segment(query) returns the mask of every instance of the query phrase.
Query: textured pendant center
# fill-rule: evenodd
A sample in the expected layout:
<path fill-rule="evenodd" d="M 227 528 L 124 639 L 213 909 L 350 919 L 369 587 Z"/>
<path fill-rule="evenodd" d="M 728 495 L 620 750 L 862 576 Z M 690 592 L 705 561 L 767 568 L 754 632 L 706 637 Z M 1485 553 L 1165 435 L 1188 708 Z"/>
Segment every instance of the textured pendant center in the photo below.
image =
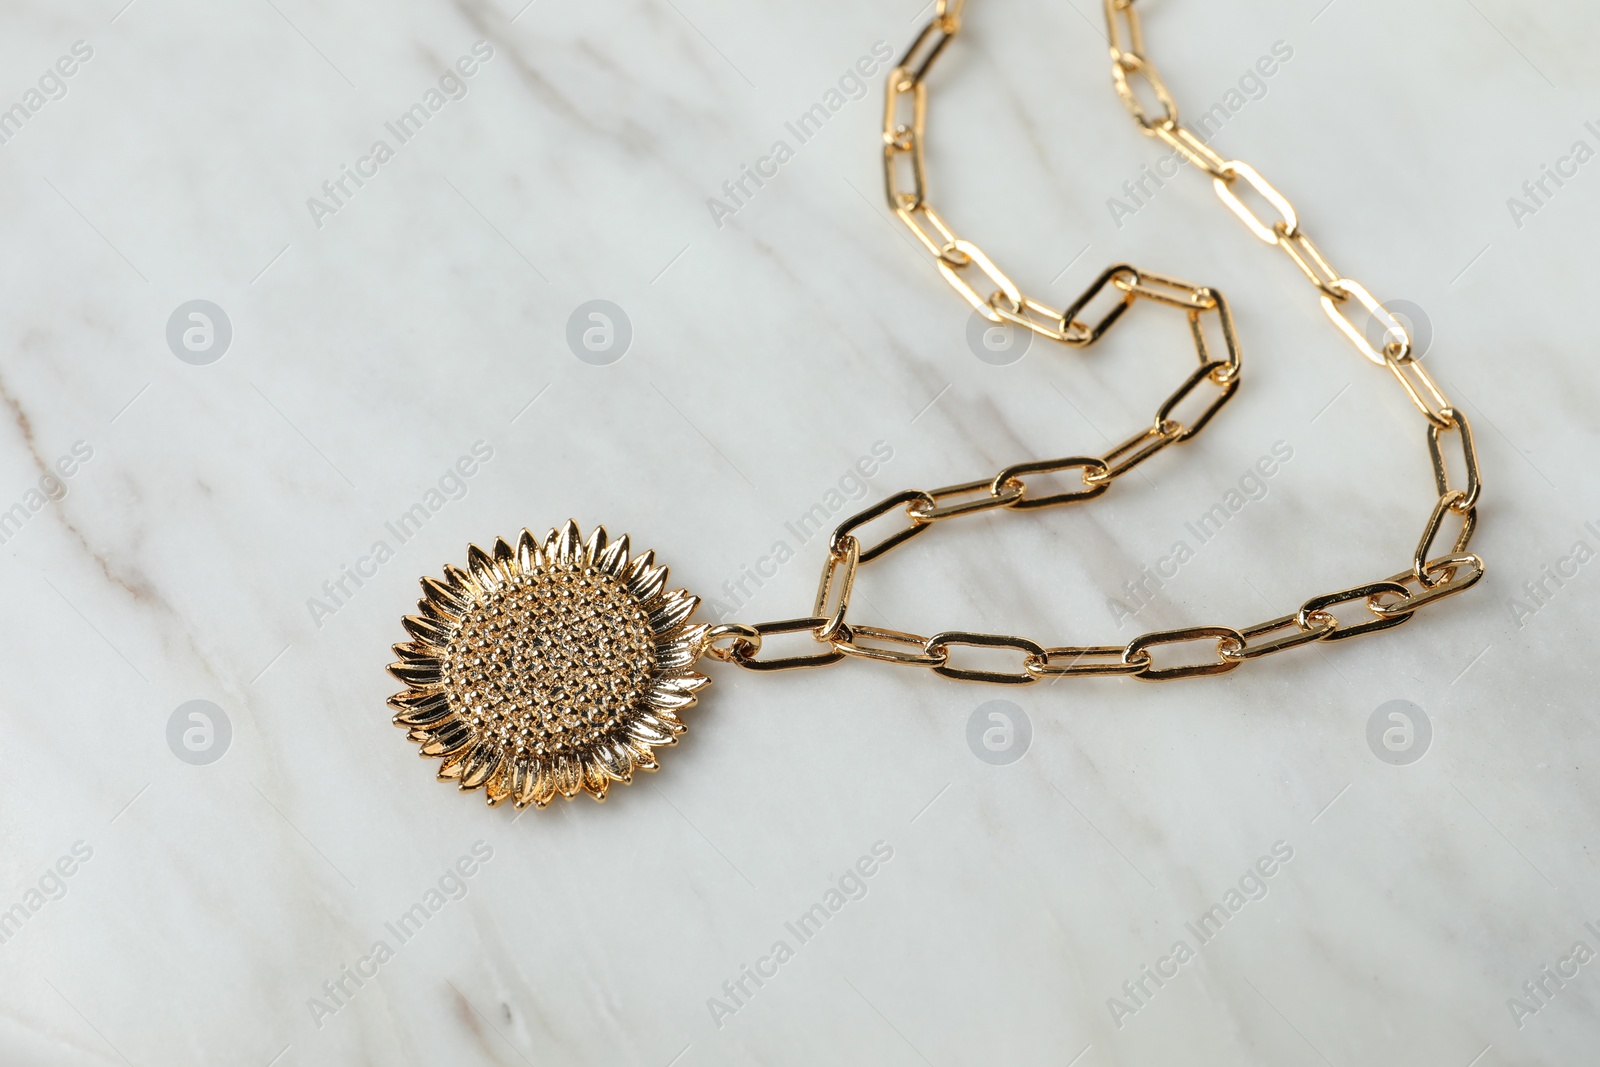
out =
<path fill-rule="evenodd" d="M 483 788 L 489 805 L 512 799 L 519 808 L 586 793 L 603 802 L 612 784 L 632 782 L 636 771 L 654 771 L 657 747 L 674 745 L 687 728 L 678 712 L 693 705 L 710 679 L 693 669 L 705 646 L 709 625 L 689 622 L 700 600 L 681 589 L 667 588 L 667 566 L 655 563 L 654 552 L 631 553 L 627 536 L 613 539 L 600 527 L 584 539 L 573 521 L 538 538 L 524 529 L 513 545 L 497 538 L 490 551 L 469 545 L 466 570 L 446 564 L 442 578 L 424 578 L 420 613 L 401 620 L 413 640 L 392 646 L 399 659 L 387 669 L 409 688 L 389 698 L 396 725 L 406 729 L 424 757 L 441 759 L 436 776 L 467 791 Z"/>
<path fill-rule="evenodd" d="M 590 570 L 562 569 L 521 576 L 504 588 L 484 594 L 463 619 L 447 650 L 442 675 L 451 706 L 483 736 L 496 736 L 507 749 L 539 755 L 558 755 L 588 748 L 621 730 L 640 702 L 655 666 L 655 640 L 645 610 L 616 578 Z"/>

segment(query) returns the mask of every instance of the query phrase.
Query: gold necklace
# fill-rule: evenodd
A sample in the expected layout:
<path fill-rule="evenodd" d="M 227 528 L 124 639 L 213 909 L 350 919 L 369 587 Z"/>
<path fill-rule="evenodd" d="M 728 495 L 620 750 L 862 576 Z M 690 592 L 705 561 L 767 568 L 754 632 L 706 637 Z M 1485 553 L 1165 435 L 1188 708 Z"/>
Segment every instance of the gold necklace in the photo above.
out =
<path fill-rule="evenodd" d="M 694 668 L 703 654 L 756 672 L 821 667 L 852 657 L 931 670 L 950 679 L 1023 686 L 1048 678 L 1117 674 L 1155 682 L 1225 673 L 1255 659 L 1318 641 L 1342 640 L 1401 625 L 1422 608 L 1464 591 L 1483 577 L 1484 562 L 1466 550 L 1475 529 L 1480 480 L 1471 427 L 1416 359 L 1406 329 L 1360 285 L 1333 269 L 1302 228 L 1293 205 L 1247 163 L 1225 160 L 1179 121 L 1177 106 L 1145 52 L 1135 0 L 1105 0 L 1114 87 L 1139 127 L 1212 176 L 1217 194 L 1260 240 L 1283 250 L 1318 290 L 1326 314 L 1369 360 L 1392 373 L 1424 416 L 1437 495 L 1408 569 L 1379 581 L 1310 598 L 1292 613 L 1244 628 L 1196 626 L 1143 634 L 1124 645 L 1050 646 L 1016 635 L 947 631 L 928 637 L 847 621 L 857 569 L 947 520 L 997 509 L 1026 511 L 1091 501 L 1140 464 L 1198 434 L 1239 388 L 1243 367 L 1228 305 L 1219 291 L 1124 265 L 1109 267 L 1070 307 L 1059 311 L 1026 295 L 976 244 L 958 236 L 928 202 L 925 169 L 926 75 L 959 30 L 963 0 L 938 0 L 935 14 L 888 76 L 883 145 L 886 191 L 892 211 L 931 254 L 942 277 L 982 316 L 1075 348 L 1093 344 L 1139 300 L 1178 309 L 1187 316 L 1199 361 L 1144 428 L 1106 453 L 1017 463 L 990 477 L 942 488 L 899 492 L 847 519 L 833 533 L 810 615 L 756 624 L 690 622 L 699 598 L 667 587 L 667 569 L 598 528 L 585 539 L 572 521 L 538 539 L 524 529 L 515 546 L 498 539 L 489 551 L 469 546 L 466 571 L 446 565 L 442 579 L 424 578 L 420 614 L 402 621 L 413 640 L 394 646 L 400 660 L 388 669 L 409 688 L 388 701 L 424 756 L 441 758 L 437 778 L 521 808 L 587 792 L 598 800 L 638 770 L 655 770 L 655 749 L 674 744 L 686 727 L 679 714 L 710 681 Z M 1343 313 L 1353 298 L 1388 331 L 1383 349 L 1373 347 Z M 1015 658 L 1013 670 L 955 662 L 956 650 L 997 649 Z M 1208 642 L 1210 654 L 1201 662 L 1155 663 L 1158 648 Z M 811 647 L 782 656 L 761 655 L 769 639 L 792 634 Z M 1443 441 L 1452 433 L 1462 455 L 1464 487 L 1454 487 Z M 1279 213 L 1268 225 L 1240 197 L 1241 182 Z M 1449 553 L 1433 553 L 1451 519 L 1460 525 Z M 1133 89 L 1142 79 L 1161 109 L 1154 118 Z M 1112 306 L 1083 320 L 1087 307 L 1103 297 Z"/>

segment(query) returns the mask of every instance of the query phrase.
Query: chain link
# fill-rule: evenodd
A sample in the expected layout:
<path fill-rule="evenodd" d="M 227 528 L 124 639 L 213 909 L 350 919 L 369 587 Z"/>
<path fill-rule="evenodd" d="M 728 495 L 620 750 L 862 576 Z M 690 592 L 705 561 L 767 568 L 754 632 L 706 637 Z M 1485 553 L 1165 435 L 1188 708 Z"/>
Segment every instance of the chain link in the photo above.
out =
<path fill-rule="evenodd" d="M 943 521 L 995 510 L 1021 511 L 1082 503 L 1099 496 L 1135 467 L 1199 434 L 1239 387 L 1242 365 L 1231 312 L 1221 292 L 1119 263 L 1106 269 L 1071 305 L 1060 311 L 1029 296 L 976 244 L 959 236 L 929 202 L 924 160 L 928 73 L 959 30 L 963 0 L 939 0 L 934 15 L 887 77 L 883 137 L 886 192 L 891 209 L 930 254 L 944 279 L 987 321 L 1017 325 L 1066 346 L 1094 345 L 1138 300 L 1186 313 L 1200 363 L 1157 410 L 1151 423 L 1102 455 L 1012 463 L 994 476 L 936 489 L 900 492 L 846 519 L 832 534 L 811 617 L 758 624 L 729 623 L 709 628 L 702 642 L 705 653 L 756 671 L 824 666 L 849 658 L 928 668 L 948 678 L 1017 686 L 1066 677 L 1119 675 L 1157 682 L 1227 673 L 1247 662 L 1313 643 L 1344 640 L 1405 624 L 1419 610 L 1473 587 L 1484 575 L 1483 559 L 1467 551 L 1475 527 L 1481 475 L 1470 423 L 1417 360 L 1408 330 L 1362 286 L 1336 270 L 1304 230 L 1294 204 L 1248 163 L 1223 158 L 1181 122 L 1176 102 L 1146 54 L 1137 0 L 1104 0 L 1115 90 L 1142 131 L 1166 143 L 1211 176 L 1218 197 L 1261 242 L 1282 249 L 1317 291 L 1327 316 L 1367 359 L 1391 372 L 1427 421 L 1427 441 L 1438 493 L 1408 570 L 1383 580 L 1309 598 L 1296 612 L 1243 629 L 1205 625 L 1143 634 L 1124 645 L 1047 647 L 1021 636 L 950 631 L 928 637 L 846 621 L 858 569 Z M 808 633 L 825 651 L 760 660 L 764 637 Z M 1016 670 L 951 663 L 955 650 L 994 650 L 1020 657 Z M 1154 650 L 1209 642 L 1209 658 L 1157 667 Z M 1346 314 L 1351 305 L 1362 307 L 1386 329 L 1385 343 L 1375 348 Z M 1457 488 L 1446 463 L 1444 437 L 1454 431 L 1463 455 L 1465 486 Z M 898 512 L 905 524 L 867 545 L 860 530 Z M 1108 291 L 1121 297 L 1092 325 L 1079 318 L 1087 307 Z M 1448 553 L 1432 556 L 1452 515 L 1461 523 Z M 1278 214 L 1268 224 L 1240 195 L 1249 190 Z M 1211 314 L 1219 321 L 1223 351 L 1215 351 L 1205 333 Z M 1134 90 L 1141 79 L 1161 108 L 1155 116 Z M 1068 475 L 1049 489 L 1040 487 L 1049 475 Z M 1176 412 L 1185 405 L 1199 409 L 1179 419 Z M 1335 609 L 1359 614 L 1342 621 Z"/>
<path fill-rule="evenodd" d="M 843 550 L 832 549 L 823 569 L 814 605 L 813 616 L 827 619 L 826 624 L 816 633 L 820 640 L 829 641 L 842 630 L 852 591 L 860 556 L 860 542 L 853 536 L 847 536 L 843 542 Z M 837 605 L 830 614 L 828 606 L 835 588 L 838 588 Z"/>
<path fill-rule="evenodd" d="M 1428 433 L 1429 450 L 1434 469 L 1437 489 L 1441 497 L 1451 491 L 1451 480 L 1441 447 L 1441 436 L 1444 431 L 1452 428 L 1457 431 L 1463 453 L 1467 485 L 1463 493 L 1463 498 L 1455 506 L 1457 511 L 1465 511 L 1475 507 L 1480 491 L 1480 478 L 1477 454 L 1469 423 L 1461 413 L 1453 409 L 1448 409 L 1443 412 L 1448 424 L 1443 427 L 1430 422 Z"/>
<path fill-rule="evenodd" d="M 857 624 L 844 629 L 842 635 L 833 639 L 832 643 L 837 650 L 849 656 L 907 666 L 940 667 L 948 660 L 948 648 L 931 651 L 932 640 L 908 633 Z M 881 643 L 878 645 L 865 645 L 861 643 L 862 638 Z M 884 644 L 897 647 L 880 647 Z"/>
<path fill-rule="evenodd" d="M 1213 626 L 1198 626 L 1173 630 L 1148 633 L 1132 640 L 1124 650 L 1123 657 L 1128 663 L 1141 656 L 1146 660 L 1146 666 L 1133 677 L 1149 681 L 1172 680 L 1225 673 L 1239 667 L 1244 660 L 1229 657 L 1227 653 L 1242 650 L 1246 641 L 1239 631 L 1227 627 Z M 1216 644 L 1216 660 L 1208 663 L 1158 668 L 1149 663 L 1149 650 L 1161 646 L 1190 643 L 1203 640 L 1214 640 Z"/>
<path fill-rule="evenodd" d="M 944 653 L 946 661 L 932 668 L 937 673 L 956 680 L 1006 685 L 1030 685 L 1040 680 L 1038 675 L 1028 669 L 1028 665 L 1045 656 L 1045 648 L 1024 637 L 956 631 L 950 631 L 936 635 L 928 641 L 927 649 L 930 654 Z M 1022 670 L 1018 672 L 1003 672 L 991 670 L 953 667 L 947 662 L 950 647 L 991 648 L 1011 650 L 1022 653 Z"/>

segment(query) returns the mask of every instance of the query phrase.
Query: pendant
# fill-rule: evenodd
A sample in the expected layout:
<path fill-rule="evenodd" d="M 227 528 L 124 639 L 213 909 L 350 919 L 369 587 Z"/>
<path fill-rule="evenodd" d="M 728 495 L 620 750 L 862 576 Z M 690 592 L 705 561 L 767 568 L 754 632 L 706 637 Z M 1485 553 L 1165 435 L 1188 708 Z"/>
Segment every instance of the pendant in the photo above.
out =
<path fill-rule="evenodd" d="M 468 792 L 483 787 L 490 806 L 511 799 L 518 809 L 585 792 L 602 802 L 612 782 L 630 783 L 635 770 L 656 770 L 655 748 L 674 745 L 687 728 L 677 713 L 696 702 L 696 693 L 710 682 L 693 668 L 703 649 L 707 626 L 688 622 L 700 600 L 683 590 L 666 590 L 667 572 L 650 551 L 630 556 L 627 536 L 611 541 L 602 526 L 584 540 L 571 520 L 539 541 L 524 529 L 514 547 L 498 538 L 490 552 L 469 545 L 467 571 L 446 564 L 443 579 L 423 578 L 419 613 L 401 620 L 413 640 L 393 646 L 399 660 L 387 669 L 409 688 L 389 699 L 395 725 L 406 728 L 424 758 L 441 758 L 436 777 Z"/>

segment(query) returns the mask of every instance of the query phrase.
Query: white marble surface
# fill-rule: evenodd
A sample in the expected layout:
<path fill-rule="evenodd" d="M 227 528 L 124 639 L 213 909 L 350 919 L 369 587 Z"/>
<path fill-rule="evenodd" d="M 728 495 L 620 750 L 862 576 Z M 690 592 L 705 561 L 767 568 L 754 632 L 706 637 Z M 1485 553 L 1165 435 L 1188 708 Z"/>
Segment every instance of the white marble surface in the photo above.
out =
<path fill-rule="evenodd" d="M 1147 310 L 1089 355 L 1037 347 L 1013 367 L 986 366 L 967 349 L 963 307 L 879 207 L 879 74 L 720 229 L 705 203 L 880 41 L 898 52 L 923 16 L 909 3 L 760 5 L 713 1 L 370 3 L 100 1 L 10 6 L 0 52 L 6 105 L 82 39 L 94 54 L 1 150 L 0 510 L 21 501 L 28 519 L 3 545 L 6 773 L 0 780 L 0 903 L 29 915 L 0 951 L 0 1060 L 7 1064 L 974 1064 L 1564 1065 L 1592 1062 L 1600 1035 L 1600 963 L 1583 967 L 1534 1014 L 1517 1021 L 1506 1002 L 1600 925 L 1591 562 L 1531 614 L 1510 604 L 1581 538 L 1600 548 L 1593 304 L 1600 161 L 1589 162 L 1518 228 L 1505 202 L 1600 124 L 1596 12 L 1586 3 L 1146 0 L 1150 47 L 1189 112 L 1202 112 L 1279 40 L 1294 54 L 1218 138 L 1293 196 L 1328 254 L 1381 296 L 1425 307 L 1435 337 L 1429 361 L 1476 421 L 1487 481 L 1476 547 L 1491 565 L 1480 588 L 1389 634 L 1167 687 L 1106 679 L 999 693 L 866 663 L 777 677 L 723 668 L 661 772 L 599 807 L 585 800 L 517 818 L 441 787 L 388 719 L 388 649 L 424 575 L 496 535 L 578 516 L 656 547 L 680 584 L 715 597 L 881 441 L 872 495 L 976 477 L 1012 461 L 1100 449 L 1136 426 L 1188 361 L 1181 325 Z M 1430 500 L 1422 426 L 1397 389 L 1334 334 L 1297 272 L 1252 240 L 1189 173 L 1117 228 L 1105 204 L 1160 148 L 1138 135 L 1111 93 L 1095 4 L 973 0 L 964 37 L 937 69 L 929 164 L 945 214 L 1035 293 L 1066 302 L 1108 262 L 1127 260 L 1216 285 L 1232 297 L 1249 367 L 1244 388 L 1205 436 L 1083 509 L 982 519 L 923 538 L 864 573 L 868 621 L 1125 642 L 1107 602 L 1281 440 L 1294 456 L 1139 617 L 1139 626 L 1252 622 L 1404 564 Z M 319 228 L 304 204 L 479 40 L 494 48 L 468 86 Z M 494 457 L 320 627 L 306 606 L 480 440 Z M 1130 1018 L 1107 1006 L 1278 843 L 1293 859 Z M 635 337 L 620 363 L 590 367 L 566 347 L 568 314 L 596 297 L 624 307 Z M 1420 763 L 1391 767 L 1367 748 L 1368 717 L 1395 698 L 1424 707 L 1435 737 Z M 192 367 L 167 349 L 168 316 L 194 298 L 224 307 L 234 338 L 220 362 Z M 968 750 L 968 716 L 999 697 L 1024 709 L 1034 734 L 1023 760 L 991 767 Z M 233 736 L 223 759 L 191 767 L 167 747 L 167 719 L 191 699 L 224 708 Z M 807 606 L 821 555 L 812 541 L 737 614 L 781 619 Z M 785 930 L 877 843 L 893 858 L 806 944 Z M 493 857 L 403 946 L 385 930 L 479 842 Z M 783 938 L 795 954 L 729 1018 L 707 1004 Z M 382 939 L 397 951 L 330 1017 L 307 1004 Z M 29 489 L 82 441 L 64 498 L 28 511 Z"/>

